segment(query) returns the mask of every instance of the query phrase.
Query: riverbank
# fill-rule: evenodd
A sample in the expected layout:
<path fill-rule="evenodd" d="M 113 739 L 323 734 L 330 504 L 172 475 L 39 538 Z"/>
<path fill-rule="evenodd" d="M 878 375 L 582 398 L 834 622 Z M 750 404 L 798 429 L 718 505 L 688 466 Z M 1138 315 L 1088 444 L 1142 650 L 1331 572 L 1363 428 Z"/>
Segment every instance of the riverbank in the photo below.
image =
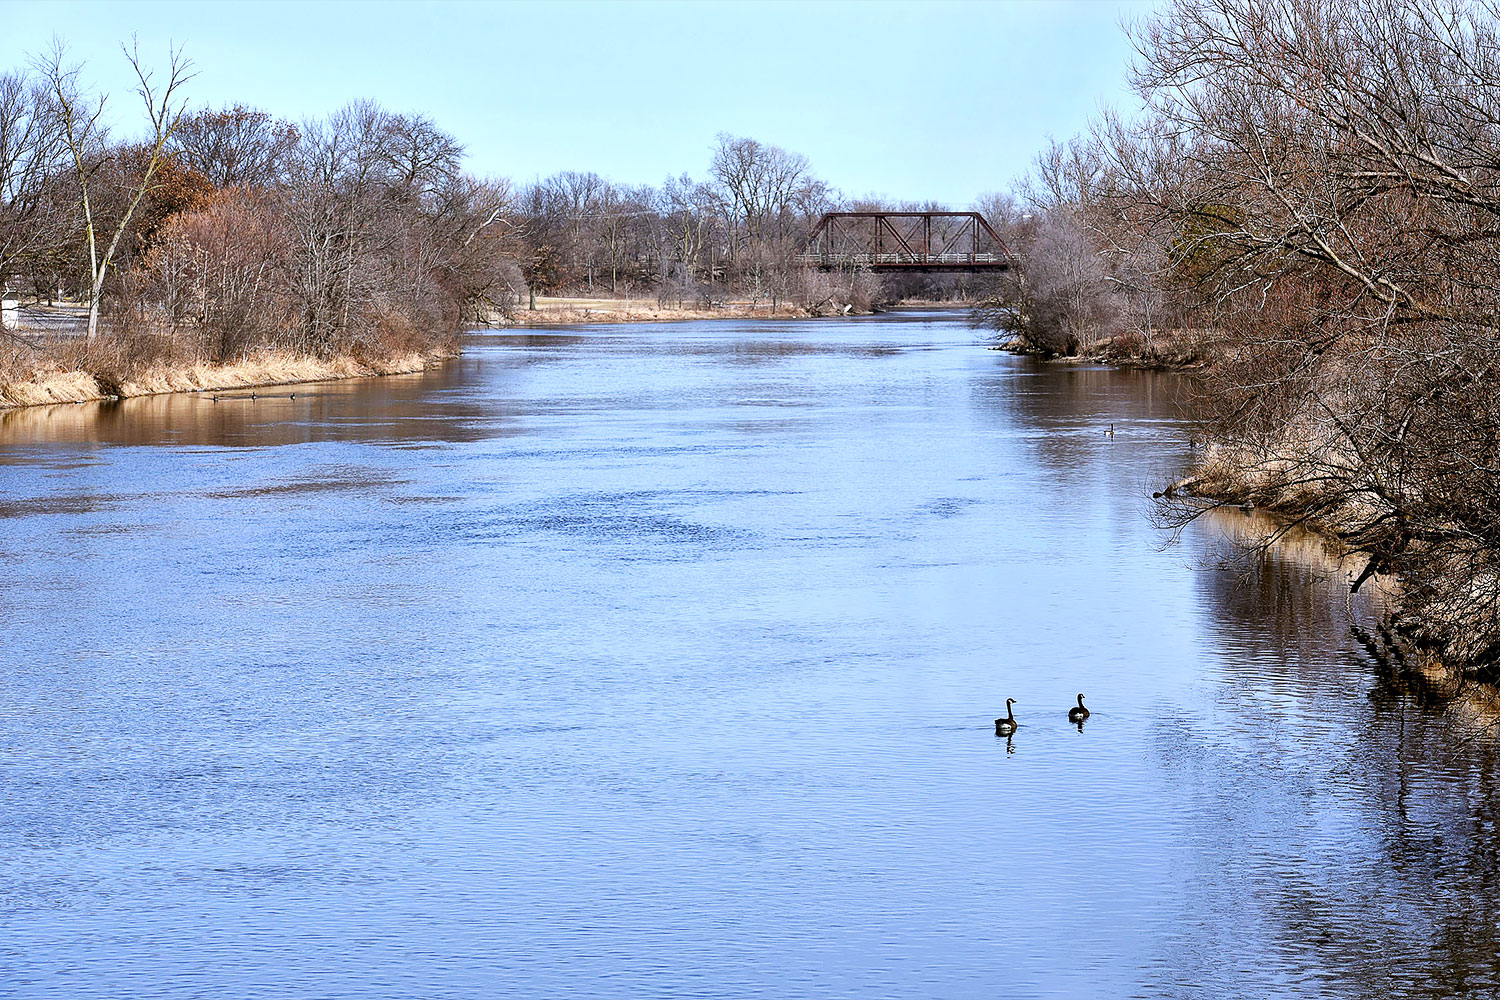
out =
<path fill-rule="evenodd" d="M 39 405 L 83 402 L 180 392 L 225 391 L 360 377 L 417 373 L 457 355 L 453 349 L 401 352 L 384 358 L 324 357 L 270 350 L 256 353 L 239 362 L 228 364 L 195 363 L 146 365 L 121 376 L 87 366 L 71 366 L 43 361 L 25 375 L 0 381 L 0 410 Z"/>
<path fill-rule="evenodd" d="M 767 303 L 744 300 L 728 300 L 711 306 L 662 304 L 656 299 L 626 299 L 602 297 L 538 297 L 535 308 L 520 308 L 510 317 L 499 317 L 491 324 L 498 328 L 554 327 L 587 324 L 612 324 L 727 319 L 783 319 L 788 320 L 870 314 L 881 310 L 875 308 L 861 309 L 847 304 L 817 308 L 809 308 L 782 303 L 774 307 Z"/>
<path fill-rule="evenodd" d="M 1356 612 L 1352 604 L 1344 605 L 1349 633 L 1364 653 L 1358 658 L 1369 668 L 1377 684 L 1367 697 L 1373 703 L 1393 698 L 1440 707 L 1452 730 L 1474 734 L 1494 730 L 1500 720 L 1500 684 L 1466 670 L 1414 636 L 1408 627 L 1398 633 L 1399 613 L 1407 599 L 1406 590 L 1394 575 L 1371 576 L 1360 588 L 1373 615 Z M 1308 586 L 1311 595 L 1345 590 L 1368 566 L 1369 555 L 1345 544 L 1331 525 L 1299 516 L 1297 506 L 1281 509 L 1228 502 L 1231 495 L 1246 497 L 1244 477 L 1213 454 L 1201 465 L 1210 471 L 1201 488 L 1215 491 L 1215 505 L 1202 513 L 1210 532 L 1222 538 L 1236 552 L 1227 561 L 1241 572 L 1241 586 L 1250 573 L 1245 561 L 1255 562 L 1262 572 L 1266 565 L 1303 568 L 1312 578 L 1328 581 L 1328 588 Z M 1327 610 L 1334 616 L 1341 602 L 1335 599 Z M 1265 493 L 1257 493 L 1261 500 L 1272 500 Z M 1261 553 L 1270 559 L 1259 563 Z"/>
<path fill-rule="evenodd" d="M 1173 485 L 1192 496 L 1215 501 L 1210 507 L 1187 512 L 1204 520 L 1212 533 L 1226 540 L 1234 552 L 1224 561 L 1243 570 L 1262 553 L 1271 554 L 1279 564 L 1297 566 L 1344 589 L 1361 575 L 1368 563 L 1368 555 L 1345 545 L 1334 528 L 1314 520 L 1303 520 L 1293 511 L 1251 503 L 1234 472 L 1214 457 L 1200 464 L 1201 469 L 1223 469 L 1197 482 L 1191 478 Z M 1500 686 L 1470 682 L 1461 670 L 1432 655 L 1410 655 L 1389 627 L 1388 612 L 1400 606 L 1403 592 L 1399 581 L 1388 575 L 1368 578 L 1360 588 L 1370 599 L 1374 619 L 1355 617 L 1350 622 L 1351 633 L 1363 648 L 1379 681 L 1389 689 L 1425 700 L 1452 702 L 1476 722 L 1490 723 L 1500 718 Z M 1167 521 L 1184 509 L 1167 507 Z M 1199 486 L 1215 494 L 1206 498 L 1194 491 Z"/>
<path fill-rule="evenodd" d="M 1077 353 L 1068 355 L 1050 354 L 1032 347 L 1021 336 L 1009 336 L 996 342 L 994 349 L 1016 354 L 1037 357 L 1053 364 L 1104 364 L 1147 370 L 1188 372 L 1203 367 L 1212 355 L 1217 338 L 1208 330 L 1157 330 L 1149 337 L 1133 332 L 1099 339 L 1081 347 Z"/>
<path fill-rule="evenodd" d="M 1201 451 L 1185 476 L 1156 495 L 1165 521 L 1183 523 L 1211 510 L 1235 506 L 1269 513 L 1275 520 L 1258 537 L 1241 540 L 1250 549 L 1274 548 L 1291 532 L 1311 532 L 1324 539 L 1340 560 L 1338 567 L 1351 592 L 1366 588 L 1378 589 L 1386 610 L 1375 631 L 1357 635 L 1384 678 L 1427 697 L 1449 698 L 1473 696 L 1500 708 L 1500 674 L 1497 670 L 1500 630 L 1494 611 L 1496 581 L 1483 545 L 1465 544 L 1458 548 L 1438 530 L 1420 530 L 1401 521 L 1397 504 L 1383 500 L 1382 484 L 1350 485 L 1360 477 L 1357 457 L 1287 437 L 1280 447 L 1210 442 Z"/>
<path fill-rule="evenodd" d="M 1233 364 L 1229 347 L 1211 330 L 1169 330 L 1147 339 L 1131 333 L 1097 341 L 1071 357 L 1043 357 L 1050 365 L 1103 364 L 1127 368 L 1175 371 L 1194 378 L 1190 406 L 1204 423 L 1194 435 L 1201 444 L 1184 476 L 1156 494 L 1163 523 L 1180 525 L 1218 507 L 1244 507 L 1273 513 L 1276 519 L 1259 537 L 1241 540 L 1251 551 L 1279 544 L 1289 530 L 1309 530 L 1324 538 L 1346 564 L 1349 588 L 1380 587 L 1386 611 L 1379 628 L 1359 638 L 1383 676 L 1425 696 L 1451 698 L 1481 690 L 1480 700 L 1500 706 L 1500 561 L 1492 533 L 1478 533 L 1453 520 L 1445 496 L 1457 482 L 1439 477 L 1424 484 L 1407 484 L 1399 468 L 1386 468 L 1383 459 L 1352 443 L 1341 424 L 1313 411 L 1253 433 L 1225 433 L 1234 420 L 1217 423 L 1206 418 L 1227 407 L 1217 394 L 1244 381 L 1244 372 L 1225 381 L 1220 361 Z M 997 348 L 1023 354 L 1037 354 L 1018 338 L 999 342 Z"/>

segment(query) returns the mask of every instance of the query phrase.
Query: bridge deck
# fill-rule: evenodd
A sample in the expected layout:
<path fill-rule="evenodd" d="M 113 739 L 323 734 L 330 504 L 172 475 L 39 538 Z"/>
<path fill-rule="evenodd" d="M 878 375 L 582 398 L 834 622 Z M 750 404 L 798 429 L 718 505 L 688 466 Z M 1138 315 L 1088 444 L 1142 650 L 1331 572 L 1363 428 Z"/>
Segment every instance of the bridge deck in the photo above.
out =
<path fill-rule="evenodd" d="M 795 263 L 824 270 L 833 270 L 850 267 L 863 267 L 875 271 L 909 270 L 914 271 L 1003 271 L 1009 269 L 1010 261 L 1005 255 L 992 253 L 943 253 L 939 254 L 869 253 L 848 252 L 842 253 L 825 253 L 808 252 L 795 255 Z"/>

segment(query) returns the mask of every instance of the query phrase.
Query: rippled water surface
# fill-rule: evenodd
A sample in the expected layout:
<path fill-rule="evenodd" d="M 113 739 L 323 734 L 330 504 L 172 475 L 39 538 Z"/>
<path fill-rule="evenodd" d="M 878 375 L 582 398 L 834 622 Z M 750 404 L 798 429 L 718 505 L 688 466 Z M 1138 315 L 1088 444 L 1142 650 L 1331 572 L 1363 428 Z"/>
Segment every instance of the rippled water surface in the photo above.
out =
<path fill-rule="evenodd" d="M 463 358 L 425 375 L 274 390 L 271 398 L 166 397 L 0 414 L 0 995 L 56 997 L 1441 997 L 1500 991 L 1500 840 L 1495 749 L 1477 716 L 1415 703 L 1378 683 L 1350 637 L 1341 584 L 1300 549 L 1251 565 L 1220 568 L 1237 513 L 1164 548 L 1144 497 L 1189 457 L 1173 378 L 1045 366 L 986 350 L 953 315 L 798 323 L 697 323 L 474 335 Z M 992 732 L 1009 696 L 1022 726 L 1009 742 Z M 1081 732 L 1064 717 L 1079 690 L 1095 713 Z"/>

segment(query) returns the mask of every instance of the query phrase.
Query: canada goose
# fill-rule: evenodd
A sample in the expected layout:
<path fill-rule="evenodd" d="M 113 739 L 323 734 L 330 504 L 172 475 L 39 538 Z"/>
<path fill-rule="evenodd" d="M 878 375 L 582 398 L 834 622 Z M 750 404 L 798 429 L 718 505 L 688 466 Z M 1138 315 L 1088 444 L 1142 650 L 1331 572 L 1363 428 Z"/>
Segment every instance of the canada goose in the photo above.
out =
<path fill-rule="evenodd" d="M 995 728 L 997 736 L 1010 736 L 1016 729 L 1018 724 L 1014 717 L 1012 706 L 1016 699 L 1007 698 L 1006 702 L 1007 708 L 1007 717 L 995 719 Z"/>
<path fill-rule="evenodd" d="M 1104 432 L 1106 436 L 1113 438 L 1115 432 L 1114 425 L 1115 424 L 1111 423 L 1108 429 Z"/>
<path fill-rule="evenodd" d="M 1089 717 L 1091 713 L 1083 704 L 1084 698 L 1083 694 L 1079 693 L 1077 697 L 1078 701 L 1078 705 L 1070 709 L 1068 713 L 1068 720 L 1074 722 L 1081 722 Z"/>

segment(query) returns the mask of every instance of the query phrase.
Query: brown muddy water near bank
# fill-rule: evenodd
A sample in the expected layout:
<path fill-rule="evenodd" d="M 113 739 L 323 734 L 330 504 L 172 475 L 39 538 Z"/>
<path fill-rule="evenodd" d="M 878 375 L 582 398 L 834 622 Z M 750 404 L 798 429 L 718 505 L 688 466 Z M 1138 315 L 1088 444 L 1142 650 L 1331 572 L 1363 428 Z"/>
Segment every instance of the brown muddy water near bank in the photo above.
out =
<path fill-rule="evenodd" d="M 0 429 L 0 995 L 839 997 L 843 996 L 1442 997 L 1499 991 L 1500 760 L 1489 723 L 1382 684 L 1348 630 L 1376 610 L 1318 560 L 1288 551 L 1230 565 L 1232 526 L 1201 521 L 1171 547 L 1151 522 L 1149 492 L 1179 475 L 1190 456 L 1173 375 L 1043 365 L 988 350 L 958 315 L 912 315 L 829 323 L 732 321 L 482 333 L 443 368 L 223 406 L 194 393 L 66 407 Z M 1008 696 L 1022 725 L 1009 741 L 992 732 Z M 1095 713 L 1080 732 L 1064 716 L 1079 690 Z"/>

